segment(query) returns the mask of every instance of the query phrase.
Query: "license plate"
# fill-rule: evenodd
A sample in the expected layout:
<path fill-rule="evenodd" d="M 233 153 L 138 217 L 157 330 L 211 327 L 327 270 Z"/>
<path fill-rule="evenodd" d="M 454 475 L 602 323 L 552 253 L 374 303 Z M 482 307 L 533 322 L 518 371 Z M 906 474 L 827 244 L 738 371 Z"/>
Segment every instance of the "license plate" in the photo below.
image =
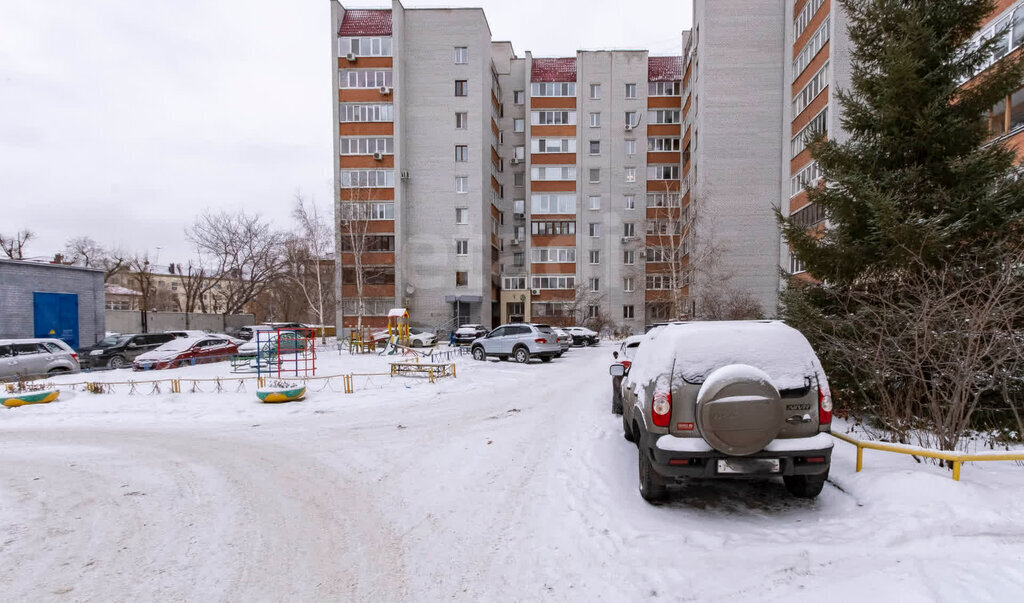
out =
<path fill-rule="evenodd" d="M 719 474 L 768 474 L 780 472 L 780 459 L 744 458 L 735 458 L 731 459 L 717 460 L 717 470 Z"/>

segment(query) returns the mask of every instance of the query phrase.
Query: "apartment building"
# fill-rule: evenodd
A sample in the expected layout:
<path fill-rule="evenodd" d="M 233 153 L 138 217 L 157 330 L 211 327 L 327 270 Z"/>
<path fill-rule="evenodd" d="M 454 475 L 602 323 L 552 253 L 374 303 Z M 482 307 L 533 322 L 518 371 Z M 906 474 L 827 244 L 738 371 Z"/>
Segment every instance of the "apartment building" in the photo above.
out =
<path fill-rule="evenodd" d="M 364 324 L 383 324 L 389 307 L 408 307 L 415 322 L 441 327 L 468 321 L 492 325 L 515 319 L 571 324 L 584 319 L 641 332 L 644 324 L 670 317 L 669 289 L 685 291 L 685 284 L 666 276 L 672 266 L 667 257 L 683 248 L 681 225 L 687 199 L 682 177 L 686 152 L 681 125 L 687 105 L 683 57 L 651 57 L 647 51 L 581 51 L 571 57 L 543 58 L 516 54 L 510 42 L 494 41 L 481 9 L 408 9 L 395 0 L 390 9 L 350 10 L 332 1 L 332 64 L 337 132 L 334 136 L 339 294 L 338 323 L 350 327 L 361 312 Z"/>

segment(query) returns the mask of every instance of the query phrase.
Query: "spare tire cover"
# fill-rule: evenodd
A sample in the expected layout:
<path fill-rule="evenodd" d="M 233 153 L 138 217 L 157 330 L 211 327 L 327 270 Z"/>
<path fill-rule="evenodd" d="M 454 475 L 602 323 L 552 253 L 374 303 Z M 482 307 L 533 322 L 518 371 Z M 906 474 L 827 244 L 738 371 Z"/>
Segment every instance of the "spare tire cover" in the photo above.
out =
<path fill-rule="evenodd" d="M 708 375 L 698 394 L 696 405 L 697 426 L 703 438 L 715 449 L 725 454 L 736 456 L 744 456 L 759 452 L 776 437 L 783 424 L 783 407 L 778 390 L 772 384 L 768 375 L 758 368 L 747 365 L 728 365 L 715 370 Z"/>

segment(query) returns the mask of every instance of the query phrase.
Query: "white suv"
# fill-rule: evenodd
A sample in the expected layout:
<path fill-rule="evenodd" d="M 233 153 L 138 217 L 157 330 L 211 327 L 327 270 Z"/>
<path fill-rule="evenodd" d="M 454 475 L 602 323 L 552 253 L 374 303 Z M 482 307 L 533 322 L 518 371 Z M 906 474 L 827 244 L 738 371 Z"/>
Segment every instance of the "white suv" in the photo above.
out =
<path fill-rule="evenodd" d="M 513 356 L 518 363 L 528 363 L 531 357 L 538 357 L 544 362 L 550 362 L 552 358 L 560 355 L 562 351 L 555 332 L 550 326 L 541 324 L 516 323 L 497 327 L 488 334 L 473 341 L 471 345 L 471 351 L 474 359 L 482 361 L 489 356 L 496 356 L 503 361 Z"/>

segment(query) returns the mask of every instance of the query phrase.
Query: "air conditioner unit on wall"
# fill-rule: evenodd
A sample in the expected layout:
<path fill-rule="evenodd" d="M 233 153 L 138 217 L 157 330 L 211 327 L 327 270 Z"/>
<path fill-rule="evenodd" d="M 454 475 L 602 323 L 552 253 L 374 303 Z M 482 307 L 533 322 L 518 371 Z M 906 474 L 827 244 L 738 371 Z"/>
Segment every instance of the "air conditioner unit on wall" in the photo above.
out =
<path fill-rule="evenodd" d="M 391 92 L 391 88 L 386 86 L 382 86 L 379 90 L 382 95 L 389 95 Z"/>
<path fill-rule="evenodd" d="M 346 54 L 345 58 L 350 62 L 354 62 L 358 59 L 357 58 L 356 54 L 351 52 Z"/>
<path fill-rule="evenodd" d="M 516 246 L 520 245 L 520 240 L 518 239 L 512 239 L 510 242 L 512 246 Z"/>
<path fill-rule="evenodd" d="M 540 289 L 531 289 L 531 294 L 534 295 L 539 295 L 540 293 Z"/>
<path fill-rule="evenodd" d="M 510 160 L 510 164 L 515 165 L 516 165 L 522 162 L 522 159 L 518 158 L 513 158 Z"/>
<path fill-rule="evenodd" d="M 379 152 L 376 152 L 373 154 L 373 158 L 378 161 L 381 161 L 383 158 L 383 154 Z"/>

